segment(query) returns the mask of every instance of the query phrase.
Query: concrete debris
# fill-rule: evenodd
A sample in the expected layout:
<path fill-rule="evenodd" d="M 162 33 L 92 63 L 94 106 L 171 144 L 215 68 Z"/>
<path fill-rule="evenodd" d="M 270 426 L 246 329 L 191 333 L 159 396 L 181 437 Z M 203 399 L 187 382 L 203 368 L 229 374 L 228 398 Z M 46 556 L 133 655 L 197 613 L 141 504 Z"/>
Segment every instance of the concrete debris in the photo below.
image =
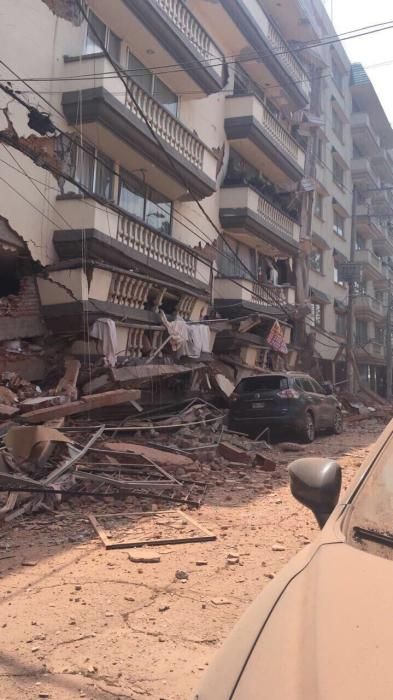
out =
<path fill-rule="evenodd" d="M 35 410 L 24 414 L 24 420 L 30 423 L 41 423 L 46 421 L 87 412 L 100 408 L 105 407 L 128 403 L 132 401 L 140 399 L 140 392 L 137 390 L 117 390 L 83 397 L 81 400 L 57 406 Z"/>
<path fill-rule="evenodd" d="M 128 556 L 129 560 L 134 563 L 160 563 L 161 559 L 159 555 L 151 553 L 147 550 L 137 550 L 134 554 L 130 553 Z"/>

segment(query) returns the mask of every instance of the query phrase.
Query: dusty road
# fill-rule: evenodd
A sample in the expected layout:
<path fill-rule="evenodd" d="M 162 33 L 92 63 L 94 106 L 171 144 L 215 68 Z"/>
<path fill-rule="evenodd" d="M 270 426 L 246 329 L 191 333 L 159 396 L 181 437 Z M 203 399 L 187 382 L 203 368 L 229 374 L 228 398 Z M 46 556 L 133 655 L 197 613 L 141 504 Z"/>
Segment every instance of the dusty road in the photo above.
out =
<path fill-rule="evenodd" d="M 129 558 L 130 550 L 106 551 L 95 535 L 85 515 L 92 507 L 83 506 L 78 512 L 75 500 L 70 509 L 63 505 L 56 516 L 40 515 L 14 523 L 12 530 L 0 532 L 0 582 L 1 604 L 0 696 L 2 700 L 71 699 L 111 700 L 118 699 L 186 700 L 222 641 L 246 607 L 285 563 L 314 536 L 317 527 L 311 515 L 293 500 L 288 490 L 287 463 L 299 455 L 285 453 L 274 447 L 272 455 L 282 466 L 273 474 L 251 470 L 240 472 L 229 470 L 212 472 L 213 484 L 202 508 L 192 515 L 219 536 L 215 542 L 155 547 L 160 563 L 132 563 Z M 345 431 L 343 436 L 320 438 L 302 453 L 337 457 L 344 468 L 345 484 L 352 477 L 383 427 L 381 422 L 372 421 Z M 185 581 L 175 577 L 179 570 L 189 575 Z M 125 509 L 124 503 L 110 507 L 112 511 Z"/>

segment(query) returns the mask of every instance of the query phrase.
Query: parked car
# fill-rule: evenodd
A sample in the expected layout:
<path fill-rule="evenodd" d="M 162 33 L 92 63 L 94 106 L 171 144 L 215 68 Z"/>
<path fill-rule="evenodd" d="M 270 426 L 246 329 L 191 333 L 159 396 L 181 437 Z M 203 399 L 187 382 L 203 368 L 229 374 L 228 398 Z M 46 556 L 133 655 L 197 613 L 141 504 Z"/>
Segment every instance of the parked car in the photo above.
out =
<path fill-rule="evenodd" d="M 336 462 L 328 459 L 306 458 L 298 460 L 290 466 L 291 489 L 294 496 L 313 511 L 322 530 L 312 544 L 303 549 L 273 580 L 247 611 L 235 628 L 214 661 L 193 700 L 390 700 L 393 696 L 393 665 L 390 658 L 393 641 L 393 420 L 378 440 L 340 503 L 341 469 Z"/>
<path fill-rule="evenodd" d="M 292 372 L 283 372 L 245 378 L 236 387 L 229 412 L 228 423 L 230 429 L 247 433 L 254 436 L 261 432 L 265 427 L 278 431 L 283 435 L 293 432 L 303 441 L 308 443 L 314 440 L 318 431 L 329 430 L 337 434 L 341 433 L 343 428 L 343 418 L 341 405 L 331 388 L 325 389 L 311 377 L 305 374 Z"/>

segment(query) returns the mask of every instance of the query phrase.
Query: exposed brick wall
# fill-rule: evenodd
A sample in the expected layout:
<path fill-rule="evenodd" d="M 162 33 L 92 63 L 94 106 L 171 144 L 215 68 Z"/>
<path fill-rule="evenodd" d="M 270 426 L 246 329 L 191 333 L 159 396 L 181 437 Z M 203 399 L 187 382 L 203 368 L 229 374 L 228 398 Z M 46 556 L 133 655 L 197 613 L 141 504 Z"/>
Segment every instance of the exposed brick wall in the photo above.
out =
<path fill-rule="evenodd" d="M 82 15 L 77 4 L 75 0 L 42 0 L 49 8 L 53 13 L 59 17 L 67 20 L 71 22 L 76 25 L 81 24 L 82 20 Z"/>
<path fill-rule="evenodd" d="M 40 316 L 40 303 L 35 278 L 32 276 L 22 278 L 20 285 L 20 290 L 18 295 L 12 295 L 0 298 L 0 318 L 6 316 L 16 317 L 27 316 Z"/>

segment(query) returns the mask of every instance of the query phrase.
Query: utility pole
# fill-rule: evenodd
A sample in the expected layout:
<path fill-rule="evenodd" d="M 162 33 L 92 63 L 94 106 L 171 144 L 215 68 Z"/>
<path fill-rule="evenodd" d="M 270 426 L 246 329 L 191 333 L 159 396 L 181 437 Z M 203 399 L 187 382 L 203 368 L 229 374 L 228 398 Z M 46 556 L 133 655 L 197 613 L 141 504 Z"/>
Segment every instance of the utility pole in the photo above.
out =
<path fill-rule="evenodd" d="M 388 295 L 387 315 L 386 332 L 385 344 L 386 356 L 386 396 L 387 400 L 392 401 L 392 330 L 391 326 L 392 316 L 392 287 L 391 280 L 389 280 Z"/>
<path fill-rule="evenodd" d="M 347 388 L 350 393 L 354 393 L 354 302 L 354 280 L 352 274 L 349 281 L 348 298 L 348 313 L 347 336 Z M 356 245 L 357 211 L 357 190 L 355 185 L 353 188 L 352 211 L 350 250 L 350 263 L 354 264 Z"/>

